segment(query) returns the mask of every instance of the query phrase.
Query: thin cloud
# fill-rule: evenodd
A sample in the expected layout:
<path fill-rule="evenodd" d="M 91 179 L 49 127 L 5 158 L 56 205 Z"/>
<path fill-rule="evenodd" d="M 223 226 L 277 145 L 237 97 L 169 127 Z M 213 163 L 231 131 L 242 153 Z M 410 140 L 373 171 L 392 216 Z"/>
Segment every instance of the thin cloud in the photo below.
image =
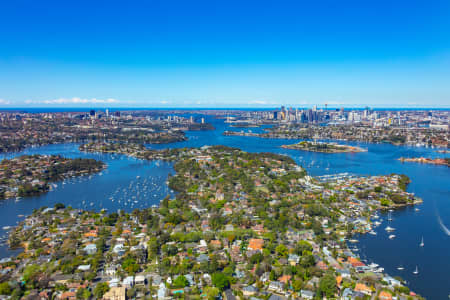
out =
<path fill-rule="evenodd" d="M 253 104 L 265 105 L 268 104 L 267 101 L 261 100 L 253 100 L 248 103 Z"/>
<path fill-rule="evenodd" d="M 112 98 L 103 99 L 91 98 L 81 98 L 75 97 L 73 98 L 62 98 L 46 100 L 26 100 L 25 103 L 30 104 L 43 104 L 50 105 L 71 104 L 110 104 L 119 103 L 120 101 L 116 99 Z"/>
<path fill-rule="evenodd" d="M 8 105 L 12 103 L 8 100 L 2 99 L 0 97 L 0 105 Z"/>

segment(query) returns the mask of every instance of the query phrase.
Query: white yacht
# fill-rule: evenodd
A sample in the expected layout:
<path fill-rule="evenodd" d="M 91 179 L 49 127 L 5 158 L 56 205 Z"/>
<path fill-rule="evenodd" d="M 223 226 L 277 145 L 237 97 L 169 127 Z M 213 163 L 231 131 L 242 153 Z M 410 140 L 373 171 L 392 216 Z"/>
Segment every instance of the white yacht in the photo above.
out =
<path fill-rule="evenodd" d="M 388 226 L 384 229 L 389 232 L 391 231 L 395 231 L 395 228 Z"/>

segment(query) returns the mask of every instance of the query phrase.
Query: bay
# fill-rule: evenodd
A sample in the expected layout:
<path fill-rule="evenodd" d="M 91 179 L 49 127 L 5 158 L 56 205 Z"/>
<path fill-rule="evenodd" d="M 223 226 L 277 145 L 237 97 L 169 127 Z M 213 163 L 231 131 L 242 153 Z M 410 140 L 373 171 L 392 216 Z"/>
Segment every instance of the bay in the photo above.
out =
<path fill-rule="evenodd" d="M 368 149 L 368 152 L 330 154 L 300 151 L 280 148 L 281 145 L 294 143 L 300 140 L 266 139 L 254 137 L 222 136 L 224 130 L 241 130 L 257 132 L 263 128 L 231 128 L 221 120 L 210 116 L 194 115 L 198 118 L 203 117 L 217 128 L 213 131 L 196 131 L 187 133 L 188 141 L 162 145 L 146 145 L 150 148 L 157 149 L 180 147 L 200 147 L 206 145 L 223 145 L 240 148 L 245 151 L 254 152 L 271 152 L 288 155 L 305 168 L 313 176 L 346 172 L 358 175 L 375 175 L 395 173 L 406 174 L 412 181 L 407 190 L 413 192 L 424 200 L 418 212 L 410 207 L 393 212 L 391 226 L 396 228 L 394 240 L 390 240 L 385 230 L 387 216 L 381 214 L 385 222 L 379 227 L 377 236 L 367 235 L 359 236 L 359 255 L 368 261 L 379 263 L 390 276 L 402 276 L 413 290 L 429 299 L 447 299 L 450 292 L 450 239 L 438 221 L 440 216 L 443 225 L 450 227 L 450 167 L 400 162 L 399 157 L 425 156 L 430 157 L 445 157 L 434 149 L 421 147 L 395 146 L 388 144 L 372 144 L 353 142 L 340 142 Z M 60 154 L 67 157 L 88 157 L 103 160 L 108 164 L 108 169 L 100 175 L 95 175 L 91 178 L 73 179 L 64 184 L 58 183 L 58 187 L 47 194 L 38 197 L 23 199 L 16 203 L 14 198 L 0 202 L 0 227 L 14 224 L 22 218 L 16 217 L 20 214 L 26 215 L 42 206 L 51 206 L 59 202 L 78 208 L 97 210 L 104 208 L 111 212 L 120 209 L 128 211 L 157 204 L 170 192 L 165 182 L 168 174 L 174 172 L 171 163 L 163 162 L 147 162 L 119 155 L 91 154 L 79 152 L 77 143 L 66 145 L 52 145 L 28 149 L 19 153 L 7 154 L 1 157 L 15 156 L 23 154 Z M 0 248 L 0 258 L 15 254 L 4 246 Z M 118 198 L 129 198 L 135 196 L 132 200 L 133 206 L 128 202 L 117 203 Z M 117 189 L 120 189 L 113 203 L 110 198 Z M 412 273 L 416 266 L 420 269 L 418 276 Z M 423 235 L 425 247 L 418 247 Z M 396 269 L 400 265 L 404 267 L 403 272 Z M 125 189 L 127 196 L 119 195 Z M 2 228 L 0 235 L 7 234 Z M 144 197 L 143 188 L 147 191 Z M 146 184 L 138 183 L 146 180 Z"/>

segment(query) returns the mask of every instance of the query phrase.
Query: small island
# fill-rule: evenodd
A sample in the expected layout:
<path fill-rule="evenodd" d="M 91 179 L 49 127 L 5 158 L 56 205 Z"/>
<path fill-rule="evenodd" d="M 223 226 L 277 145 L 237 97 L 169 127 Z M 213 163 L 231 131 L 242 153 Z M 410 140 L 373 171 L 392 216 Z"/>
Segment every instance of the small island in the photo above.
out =
<path fill-rule="evenodd" d="M 349 153 L 362 152 L 366 152 L 367 150 L 362 148 L 348 145 L 342 145 L 334 143 L 313 142 L 303 141 L 295 144 L 285 145 L 280 146 L 283 148 L 297 150 L 326 153 Z"/>
<path fill-rule="evenodd" d="M 76 176 L 87 175 L 99 172 L 107 166 L 103 162 L 92 159 L 87 159 L 81 158 L 71 159 L 60 156 L 53 155 L 49 156 L 45 155 L 25 155 L 11 159 L 5 159 L 0 162 L 0 199 L 4 199 L 16 197 L 23 197 L 36 196 L 48 192 L 51 188 L 50 183 Z"/>
<path fill-rule="evenodd" d="M 412 162 L 429 164 L 442 165 L 450 166 L 450 158 L 434 158 L 436 159 L 422 157 L 408 158 L 401 157 L 401 158 L 397 159 L 400 160 L 402 162 Z"/>

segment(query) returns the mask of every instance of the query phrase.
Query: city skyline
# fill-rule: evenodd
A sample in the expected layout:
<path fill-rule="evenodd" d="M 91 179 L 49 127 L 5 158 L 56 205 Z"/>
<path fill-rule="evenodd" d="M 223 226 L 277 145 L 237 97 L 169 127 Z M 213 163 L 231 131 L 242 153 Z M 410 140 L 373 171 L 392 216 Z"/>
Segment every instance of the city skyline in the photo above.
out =
<path fill-rule="evenodd" d="M 450 44 L 448 38 L 450 31 L 450 4 L 446 1 L 435 1 L 425 4 L 415 1 L 363 3 L 357 1 L 304 3 L 289 1 L 277 4 L 262 2 L 229 2 L 225 5 L 203 1 L 187 4 L 180 1 L 170 2 L 136 2 L 132 5 L 125 5 L 115 2 L 99 3 L 79 2 L 75 5 L 25 2 L 4 3 L 0 15 L 0 107 L 103 107 L 202 108 L 206 107 L 233 108 L 243 107 L 260 108 L 278 107 L 282 105 L 298 107 L 324 106 L 326 102 L 329 107 L 421 107 L 450 108 Z"/>

